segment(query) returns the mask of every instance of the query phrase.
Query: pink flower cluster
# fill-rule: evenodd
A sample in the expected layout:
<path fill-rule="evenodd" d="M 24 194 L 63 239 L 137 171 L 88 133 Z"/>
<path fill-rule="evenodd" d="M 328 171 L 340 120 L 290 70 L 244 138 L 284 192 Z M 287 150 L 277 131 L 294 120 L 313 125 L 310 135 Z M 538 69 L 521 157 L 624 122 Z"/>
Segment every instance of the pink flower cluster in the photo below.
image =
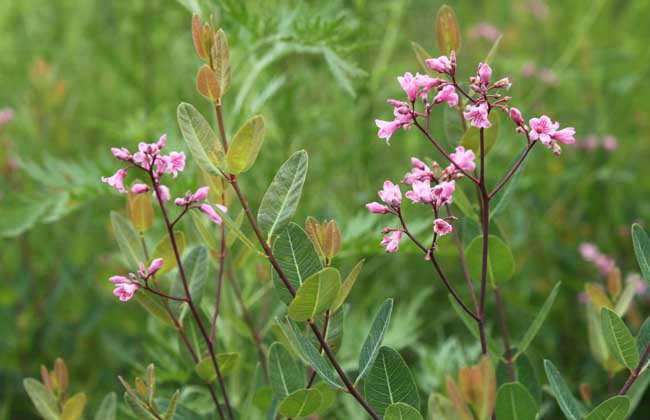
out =
<path fill-rule="evenodd" d="M 438 217 L 439 212 L 442 207 L 452 203 L 455 189 L 455 178 L 462 177 L 462 173 L 457 170 L 453 164 L 441 171 L 437 162 L 433 162 L 433 170 L 419 159 L 414 157 L 410 159 L 413 167 L 403 178 L 402 183 L 412 188 L 403 195 L 414 204 L 423 204 L 431 206 L 435 216 L 433 230 L 436 235 L 443 236 L 453 231 L 453 227 L 446 219 Z M 402 194 L 399 185 L 387 180 L 378 194 L 383 204 L 376 201 L 366 204 L 366 208 L 373 214 L 391 214 L 401 219 L 401 212 Z M 387 252 L 392 253 L 397 251 L 403 233 L 402 229 L 387 228 L 382 231 L 386 234 L 380 245 L 385 247 Z M 475 168 L 474 153 L 459 146 L 452 155 L 452 159 L 464 170 L 471 170 Z"/>
<path fill-rule="evenodd" d="M 163 258 L 157 258 L 152 261 L 148 267 L 141 263 L 136 276 L 134 273 L 129 273 L 128 277 L 116 275 L 109 278 L 110 282 L 116 286 L 113 292 L 115 296 L 119 297 L 120 301 L 125 302 L 130 300 L 141 286 L 137 279 L 143 280 L 146 283 L 150 277 L 158 271 L 163 265 Z"/>
<path fill-rule="evenodd" d="M 530 118 L 529 123 L 530 127 L 525 124 L 521 113 L 518 109 L 513 107 L 509 112 L 509 116 L 516 125 L 519 132 L 525 133 L 530 141 L 536 141 L 538 140 L 548 148 L 553 150 L 554 155 L 561 155 L 561 149 L 558 143 L 571 144 L 575 142 L 575 130 L 572 126 L 563 129 L 559 129 L 560 126 L 558 122 L 553 122 L 550 117 L 543 115 L 538 118 Z"/>
<path fill-rule="evenodd" d="M 127 192 L 124 182 L 127 172 L 130 168 L 136 168 L 144 171 L 153 179 L 153 196 L 163 202 L 168 202 L 171 198 L 170 188 L 160 183 L 163 174 L 171 174 L 175 179 L 185 167 L 185 153 L 172 151 L 167 156 L 161 153 L 167 141 L 166 135 L 162 135 L 156 143 L 139 143 L 138 151 L 133 154 L 125 148 L 111 148 L 112 155 L 119 160 L 130 163 L 130 165 L 120 169 L 111 177 L 102 177 L 101 180 L 123 193 Z M 188 191 L 184 197 L 175 199 L 174 203 L 186 210 L 195 208 L 206 214 L 210 220 L 218 224 L 222 224 L 222 219 L 213 206 L 206 202 L 198 204 L 208 198 L 209 187 L 205 186 L 200 188 L 193 194 Z M 135 183 L 130 189 L 133 194 L 140 194 L 148 192 L 152 187 L 144 183 Z M 223 212 L 227 211 L 225 206 L 217 204 L 216 207 Z"/>

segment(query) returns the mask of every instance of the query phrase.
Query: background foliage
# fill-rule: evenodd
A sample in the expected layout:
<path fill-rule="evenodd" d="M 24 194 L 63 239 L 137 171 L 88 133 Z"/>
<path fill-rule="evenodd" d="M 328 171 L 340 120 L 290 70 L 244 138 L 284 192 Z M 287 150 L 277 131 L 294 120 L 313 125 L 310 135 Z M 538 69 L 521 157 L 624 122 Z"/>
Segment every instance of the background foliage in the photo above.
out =
<path fill-rule="evenodd" d="M 380 302 L 395 296 L 395 311 L 385 342 L 402 352 L 424 391 L 444 389 L 444 377 L 476 358 L 480 349 L 458 320 L 433 274 L 413 248 L 392 256 L 381 254 L 378 218 L 366 214 L 363 204 L 372 200 L 383 179 L 400 179 L 412 155 L 436 157 L 416 133 L 400 133 L 389 148 L 377 138 L 373 119 L 387 117 L 385 98 L 400 95 L 396 75 L 419 69 L 409 44 L 413 40 L 435 52 L 433 21 L 438 1 L 400 0 L 304 2 L 282 0 L 258 1 L 138 0 L 123 2 L 56 0 L 0 3 L 0 66 L 1 72 L 0 107 L 14 107 L 16 118 L 0 129 L 0 336 L 0 419 L 31 418 L 35 415 L 20 382 L 24 376 L 37 376 L 40 363 L 51 365 L 57 356 L 67 361 L 73 391 L 85 390 L 94 413 L 108 391 L 122 391 L 116 376 L 140 376 L 149 362 L 156 362 L 158 379 L 170 395 L 189 372 L 161 330 L 136 304 L 117 304 L 106 279 L 121 263 L 109 223 L 108 209 L 123 210 L 124 200 L 99 183 L 99 176 L 113 173 L 108 147 L 169 135 L 171 149 L 184 148 L 175 119 L 176 105 L 183 100 L 208 108 L 194 89 L 195 59 L 189 32 L 190 9 L 211 13 L 228 34 L 233 62 L 233 84 L 226 103 L 226 124 L 233 132 L 249 114 L 265 115 L 267 143 L 259 161 L 243 183 L 249 197 L 261 197 L 277 168 L 293 150 L 304 148 L 310 155 L 310 169 L 296 222 L 310 215 L 339 221 L 343 236 L 341 265 L 349 270 L 362 257 L 367 261 L 349 301 L 356 307 L 347 317 L 340 358 L 346 368 L 354 367 L 363 336 Z M 650 87 L 646 82 L 650 68 L 650 8 L 642 1 L 450 1 L 460 21 L 464 43 L 459 58 L 461 75 L 469 76 L 493 42 L 473 35 L 477 24 L 491 23 L 504 35 L 494 66 L 496 73 L 513 77 L 512 95 L 526 116 L 548 111 L 565 125 L 575 125 L 579 137 L 615 135 L 620 146 L 613 151 L 566 147 L 560 159 L 540 147 L 533 151 L 510 205 L 499 214 L 495 226 L 513 248 L 517 271 L 503 291 L 511 332 L 520 337 L 557 281 L 563 284 L 548 321 L 532 347 L 533 363 L 543 378 L 541 356 L 552 359 L 567 379 L 591 383 L 596 396 L 607 393 L 606 373 L 589 355 L 586 320 L 576 298 L 587 281 L 601 282 L 598 271 L 580 258 L 578 244 L 589 240 L 614 257 L 625 273 L 636 269 L 628 226 L 649 216 L 645 157 L 650 151 Z M 240 280 L 247 304 L 253 307 L 261 326 L 278 312 L 270 288 L 268 266 L 251 266 Z M 255 351 L 237 314 L 231 290 L 226 291 L 224 348 L 242 348 L 251 360 Z M 506 167 L 521 147 L 521 140 L 504 131 L 490 156 L 491 168 Z M 227 379 L 238 400 L 245 397 L 251 368 L 242 362 Z M 636 327 L 650 312 L 650 299 L 640 294 L 627 320 Z M 197 168 L 178 182 L 189 188 L 200 181 Z M 450 241 L 444 264 L 457 267 Z M 336 411 L 358 412 L 351 399 Z M 444 134 L 442 113 L 434 132 Z M 557 415 L 555 404 L 549 404 L 549 419 Z M 529 77 L 531 66 L 542 70 Z"/>

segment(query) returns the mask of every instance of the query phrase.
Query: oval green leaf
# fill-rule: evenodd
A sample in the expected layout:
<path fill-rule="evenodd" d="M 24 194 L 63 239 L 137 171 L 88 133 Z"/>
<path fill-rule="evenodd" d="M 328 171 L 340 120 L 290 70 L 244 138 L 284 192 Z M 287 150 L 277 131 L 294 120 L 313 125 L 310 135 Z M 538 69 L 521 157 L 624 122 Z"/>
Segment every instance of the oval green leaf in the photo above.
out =
<path fill-rule="evenodd" d="M 216 355 L 219 370 L 222 376 L 225 376 L 233 370 L 239 360 L 240 354 L 235 352 L 231 352 L 227 353 L 220 353 Z M 211 382 L 218 378 L 210 356 L 207 356 L 195 365 L 195 370 L 199 377 L 207 382 Z"/>
<path fill-rule="evenodd" d="M 263 231 L 266 232 L 268 239 L 281 232 L 289 223 L 297 208 L 300 199 L 308 168 L 308 156 L 304 149 L 295 153 L 281 166 L 264 195 L 261 202 L 257 217 L 258 223 Z"/>
<path fill-rule="evenodd" d="M 391 348 L 385 346 L 380 348 L 378 355 L 364 382 L 364 391 L 368 402 L 377 412 L 380 416 L 384 414 L 387 409 L 390 405 L 398 402 L 402 402 L 416 408 L 419 407 L 419 397 L 416 385 L 413 377 L 407 365 L 399 353 Z"/>
<path fill-rule="evenodd" d="M 78 393 L 68 399 L 65 403 L 62 408 L 61 416 L 61 420 L 78 420 L 82 417 L 87 401 L 87 396 L 83 393 Z"/>
<path fill-rule="evenodd" d="M 46 388 L 42 383 L 32 378 L 27 378 L 23 380 L 23 385 L 38 413 L 46 420 L 59 420 L 59 414 L 56 400 L 54 397 Z"/>
<path fill-rule="evenodd" d="M 621 363 L 630 369 L 635 369 L 639 363 L 639 353 L 637 349 L 636 342 L 634 338 L 625 324 L 619 316 L 613 311 L 604 307 L 601 310 L 601 325 L 604 337 L 608 347 L 613 356 Z"/>
<path fill-rule="evenodd" d="M 440 51 L 445 55 L 449 55 L 451 51 L 459 52 L 461 47 L 460 29 L 453 9 L 444 3 L 438 10 L 436 16 L 436 24 L 435 26 L 437 45 Z"/>
<path fill-rule="evenodd" d="M 322 398 L 320 391 L 314 388 L 308 389 L 305 388 L 297 391 L 285 398 L 279 405 L 279 413 L 287 417 L 304 417 L 317 411 L 320 407 Z"/>
<path fill-rule="evenodd" d="M 288 309 L 288 315 L 292 319 L 299 322 L 313 319 L 330 308 L 337 296 L 341 286 L 340 273 L 336 269 L 328 267 L 314 274 L 305 280 L 298 290 Z"/>
<path fill-rule="evenodd" d="M 626 420 L 630 405 L 630 399 L 626 396 L 615 396 L 610 398 L 599 405 L 586 416 L 584 420 Z"/>
<path fill-rule="evenodd" d="M 225 155 L 219 139 L 212 129 L 210 125 L 197 109 L 187 103 L 181 103 L 177 109 L 177 116 L 178 122 L 181 132 L 190 152 L 198 166 L 204 171 L 210 174 L 218 176 L 222 174 L 222 170 L 225 166 Z"/>
<path fill-rule="evenodd" d="M 641 273 L 643 277 L 646 281 L 650 281 L 650 239 L 644 229 L 637 223 L 633 224 L 631 229 L 634 249 Z"/>
<path fill-rule="evenodd" d="M 524 386 L 517 382 L 502 385 L 497 392 L 496 407 L 496 415 L 499 420 L 536 420 L 538 409 L 536 401 Z"/>
<path fill-rule="evenodd" d="M 289 352 L 281 343 L 277 342 L 271 345 L 268 354 L 268 359 L 269 373 L 273 395 L 279 399 L 283 399 L 305 386 L 305 378 L 298 365 Z"/>
<path fill-rule="evenodd" d="M 386 411 L 384 416 L 384 420 L 423 420 L 422 416 L 418 410 L 407 404 L 400 402 L 389 405 Z"/>
<path fill-rule="evenodd" d="M 264 140 L 264 118 L 260 115 L 256 115 L 247 120 L 234 136 L 230 145 L 226 156 L 227 170 L 233 174 L 239 174 L 245 172 L 251 168 L 256 160 Z"/>

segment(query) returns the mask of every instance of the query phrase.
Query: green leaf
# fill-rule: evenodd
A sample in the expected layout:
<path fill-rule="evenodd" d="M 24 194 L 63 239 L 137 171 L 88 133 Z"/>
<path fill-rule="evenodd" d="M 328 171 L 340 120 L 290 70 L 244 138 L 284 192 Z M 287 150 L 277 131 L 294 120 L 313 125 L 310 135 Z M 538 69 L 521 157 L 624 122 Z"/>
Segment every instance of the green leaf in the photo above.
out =
<path fill-rule="evenodd" d="M 357 382 L 363 378 L 373 365 L 377 356 L 385 334 L 390 322 L 393 306 L 393 299 L 387 299 L 382 305 L 376 315 L 372 325 L 362 347 L 359 360 L 359 373 L 356 380 Z"/>
<path fill-rule="evenodd" d="M 648 346 L 650 346 L 650 318 L 647 318 L 643 323 L 640 328 L 636 340 L 637 346 L 637 350 L 639 354 L 643 354 Z M 644 370 L 650 362 L 648 359 L 643 367 Z"/>
<path fill-rule="evenodd" d="M 558 282 L 554 287 L 540 310 L 520 341 L 517 354 L 513 357 L 516 359 L 520 355 L 526 351 L 539 331 L 545 321 L 558 294 L 561 282 Z"/>
<path fill-rule="evenodd" d="M 230 53 L 226 35 L 224 31 L 220 28 L 216 33 L 215 40 L 215 45 L 210 53 L 213 59 L 214 66 L 215 70 L 214 71 L 220 87 L 221 97 L 227 92 L 231 83 L 231 70 Z"/>
<path fill-rule="evenodd" d="M 321 403 L 317 411 L 319 413 L 323 413 L 333 405 L 336 401 L 336 393 L 329 385 L 324 382 L 317 383 L 313 388 L 319 390 L 321 394 Z"/>
<path fill-rule="evenodd" d="M 211 382 L 217 379 L 217 374 L 212 362 L 211 356 L 208 355 L 195 365 L 195 370 L 199 377 L 207 382 Z M 222 353 L 216 354 L 217 361 L 221 375 L 225 376 L 232 371 L 240 358 L 240 354 L 236 352 L 230 352 L 226 353 Z"/>
<path fill-rule="evenodd" d="M 473 221 L 478 222 L 477 214 L 474 210 L 467 196 L 461 187 L 457 187 L 454 192 L 454 198 L 453 202 L 461 211 L 465 216 Z"/>
<path fill-rule="evenodd" d="M 300 198 L 307 173 L 308 165 L 308 156 L 304 149 L 295 153 L 281 166 L 264 195 L 261 202 L 257 217 L 258 223 L 262 230 L 267 233 L 267 237 L 271 238 L 279 233 L 289 224 L 290 220 L 297 208 Z"/>
<path fill-rule="evenodd" d="M 499 237 L 493 235 L 489 235 L 488 240 L 488 264 L 487 277 L 493 284 L 505 281 L 512 277 L 515 271 L 515 263 L 514 258 L 510 249 Z M 482 268 L 482 236 L 474 238 L 466 250 L 466 257 L 472 278 L 480 279 Z"/>
<path fill-rule="evenodd" d="M 389 347 L 381 347 L 378 355 L 364 382 L 364 391 L 368 402 L 381 417 L 390 405 L 399 402 L 405 403 L 416 408 L 419 407 L 419 397 L 416 385 L 413 377 L 408 367 L 398 352 Z"/>
<path fill-rule="evenodd" d="M 480 335 L 476 321 L 467 314 L 461 307 L 455 299 L 450 293 L 448 298 L 453 308 L 460 318 L 463 323 L 467 329 L 475 338 L 479 339 Z M 499 354 L 503 352 L 502 348 L 492 338 L 488 336 L 487 339 L 487 345 L 490 353 Z"/>
<path fill-rule="evenodd" d="M 484 149 L 486 156 L 496 143 L 498 136 L 500 121 L 498 113 L 491 113 L 489 117 L 491 123 L 492 123 L 490 128 L 484 129 Z M 471 149 L 476 153 L 477 157 L 480 156 L 480 129 L 473 126 L 469 126 L 460 140 L 459 144 L 467 149 Z"/>
<path fill-rule="evenodd" d="M 586 411 L 584 407 L 573 395 L 570 391 L 566 383 L 557 369 L 550 360 L 544 360 L 544 368 L 551 388 L 561 410 L 569 420 L 580 420 L 586 415 Z"/>
<path fill-rule="evenodd" d="M 270 347 L 268 353 L 268 362 L 271 387 L 276 398 L 283 399 L 289 395 L 305 386 L 305 379 L 298 365 L 289 352 L 281 343 L 275 342 Z"/>
<path fill-rule="evenodd" d="M 133 413 L 138 419 L 143 420 L 156 420 L 156 417 L 151 414 L 143 403 L 138 400 L 132 396 L 128 393 L 125 393 L 124 396 L 125 401 Z"/>
<path fill-rule="evenodd" d="M 392 404 L 387 408 L 384 416 L 384 420 L 423 420 L 423 418 L 419 411 L 411 406 L 401 402 L 397 402 L 399 403 Z"/>
<path fill-rule="evenodd" d="M 172 396 L 169 401 L 168 407 L 167 408 L 165 412 L 163 420 L 173 420 L 173 419 L 175 415 L 179 397 L 180 395 L 180 390 L 177 390 Z"/>
<path fill-rule="evenodd" d="M 237 132 L 233 138 L 226 155 L 227 171 L 233 174 L 239 174 L 247 171 L 252 167 L 256 160 L 264 140 L 264 118 L 260 115 L 256 115 L 246 121 L 242 127 Z"/>
<path fill-rule="evenodd" d="M 225 165 L 225 155 L 219 139 L 214 132 L 209 124 L 199 111 L 190 104 L 186 103 L 181 103 L 177 109 L 177 118 L 181 132 L 190 152 L 198 166 L 204 171 L 210 174 L 220 176 Z"/>
<path fill-rule="evenodd" d="M 278 236 L 273 245 L 273 252 L 280 267 L 288 279 L 294 291 L 298 290 L 305 280 L 322 269 L 322 263 L 309 238 L 303 229 L 295 223 L 290 223 L 286 230 Z M 273 268 L 272 274 L 276 291 L 280 299 L 288 305 L 290 305 L 293 298 L 277 273 Z"/>
<path fill-rule="evenodd" d="M 59 414 L 56 400 L 53 395 L 49 392 L 43 384 L 32 378 L 27 378 L 23 380 L 23 385 L 38 413 L 46 420 L 59 420 Z"/>
<path fill-rule="evenodd" d="M 317 350 L 314 346 L 302 333 L 299 328 L 294 322 L 288 321 L 290 325 L 289 337 L 299 350 L 301 355 L 318 374 L 321 378 L 336 388 L 344 389 L 342 385 L 339 382 L 332 366 L 324 359 L 319 350 Z"/>
<path fill-rule="evenodd" d="M 299 322 L 313 319 L 330 308 L 337 296 L 341 286 L 340 273 L 334 268 L 328 267 L 316 273 L 315 273 L 305 280 L 298 290 L 288 309 L 288 314 L 291 319 Z"/>
<path fill-rule="evenodd" d="M 634 281 L 628 282 L 620 295 L 617 300 L 615 305 L 614 310 L 621 318 L 626 314 L 632 303 L 637 292 L 637 282 L 643 281 L 639 278 L 637 281 L 636 276 L 633 276 Z"/>
<path fill-rule="evenodd" d="M 584 420 L 625 420 L 627 416 L 630 406 L 630 399 L 626 396 L 613 396 L 599 405 L 586 416 Z"/>
<path fill-rule="evenodd" d="M 457 416 L 452 402 L 445 396 L 438 393 L 434 392 L 430 394 L 428 401 L 428 406 L 429 420 L 455 420 Z"/>
<path fill-rule="evenodd" d="M 365 261 L 366 260 L 361 259 L 353 268 L 343 282 L 340 289 L 338 294 L 333 304 L 331 309 L 332 313 L 336 312 L 343 304 L 345 301 L 356 281 Z"/>
<path fill-rule="evenodd" d="M 146 391 L 147 401 L 150 405 L 152 403 L 155 393 L 156 388 L 155 377 L 155 368 L 153 363 L 147 366 L 146 373 Z"/>
<path fill-rule="evenodd" d="M 536 401 L 524 386 L 517 382 L 502 385 L 497 392 L 496 409 L 496 415 L 499 420 L 536 420 L 538 409 Z"/>
<path fill-rule="evenodd" d="M 317 411 L 321 404 L 322 397 L 320 391 L 314 388 L 310 389 L 305 388 L 294 392 L 288 396 L 280 403 L 279 409 L 279 413 L 287 417 L 304 417 Z"/>
<path fill-rule="evenodd" d="M 631 230 L 635 254 L 643 277 L 646 281 L 650 281 L 650 239 L 644 229 L 640 225 L 635 223 L 632 226 Z"/>
<path fill-rule="evenodd" d="M 163 265 L 156 274 L 161 275 L 166 273 L 177 267 L 177 263 L 175 255 L 169 235 L 165 234 L 157 243 L 152 253 L 152 259 L 159 258 L 163 258 Z M 182 257 L 185 246 L 185 237 L 183 231 L 174 231 L 174 235 L 179 255 Z"/>
<path fill-rule="evenodd" d="M 61 416 L 61 420 L 78 420 L 82 417 L 87 401 L 87 396 L 83 393 L 78 393 L 68 399 L 64 404 L 62 408 Z"/>
<path fill-rule="evenodd" d="M 536 370 L 525 353 L 521 353 L 514 363 L 515 376 L 517 381 L 523 385 L 533 397 L 538 404 L 541 404 L 542 400 L 542 389 Z M 499 360 L 496 371 L 497 381 L 498 386 L 511 382 L 511 380 L 508 367 L 504 361 L 505 355 Z"/>
<path fill-rule="evenodd" d="M 608 347 L 613 356 L 621 363 L 630 369 L 635 369 L 639 363 L 639 354 L 636 345 L 636 341 L 625 324 L 615 312 L 607 308 L 603 307 L 601 310 L 601 325 L 604 337 Z"/>
<path fill-rule="evenodd" d="M 210 260 L 208 249 L 203 246 L 198 246 L 190 251 L 183 259 L 183 267 L 192 300 L 197 304 L 201 302 L 209 275 Z M 179 296 L 185 296 L 185 292 L 179 272 L 171 288 L 172 295 Z M 184 319 L 189 309 L 187 303 L 182 303 L 178 306 L 181 308 L 179 317 L 180 321 Z"/>
<path fill-rule="evenodd" d="M 111 392 L 105 396 L 95 416 L 94 420 L 115 420 L 116 416 L 117 398 L 115 393 Z"/>
<path fill-rule="evenodd" d="M 251 250 L 259 253 L 255 245 L 243 232 L 240 227 L 241 224 L 234 220 L 229 216 L 227 212 L 223 212 L 222 210 L 215 206 L 213 206 L 214 210 L 219 214 L 225 224 L 228 228 L 230 233 L 234 234 L 241 242 Z"/>
<path fill-rule="evenodd" d="M 113 231 L 119 247 L 123 255 L 126 264 L 129 269 L 134 270 L 138 268 L 140 263 L 146 261 L 139 234 L 133 227 L 128 219 L 121 214 L 114 211 L 110 212 Z"/>
<path fill-rule="evenodd" d="M 161 302 L 161 298 L 145 292 L 139 292 L 134 295 L 134 300 L 140 304 L 146 311 L 164 324 L 172 327 L 176 327 L 175 326 L 170 316 L 166 309 Z"/>

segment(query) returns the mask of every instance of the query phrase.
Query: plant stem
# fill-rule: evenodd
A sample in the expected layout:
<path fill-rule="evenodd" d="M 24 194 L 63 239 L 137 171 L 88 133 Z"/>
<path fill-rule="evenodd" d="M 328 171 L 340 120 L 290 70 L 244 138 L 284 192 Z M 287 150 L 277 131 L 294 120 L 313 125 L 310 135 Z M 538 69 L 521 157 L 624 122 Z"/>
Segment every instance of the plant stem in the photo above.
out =
<path fill-rule="evenodd" d="M 458 248 L 459 257 L 466 279 L 468 286 L 476 312 L 478 313 L 479 309 L 478 303 L 477 299 L 476 294 L 467 262 L 465 257 L 465 253 L 462 244 L 457 228 L 454 225 L 453 233 L 457 250 Z M 453 217 L 453 213 L 449 204 L 445 204 L 446 209 L 449 217 Z"/>
<path fill-rule="evenodd" d="M 631 373 L 629 377 L 623 386 L 618 395 L 624 395 L 628 392 L 630 388 L 634 383 L 640 374 L 643 368 L 647 362 L 650 355 L 650 344 L 648 344 L 645 349 L 640 358 L 639 364 L 637 366 Z"/>
<path fill-rule="evenodd" d="M 158 184 L 150 168 L 149 172 L 156 194 L 155 194 L 159 204 L 167 229 L 176 260 L 183 287 L 188 300 L 187 304 L 205 341 L 215 370 L 222 393 L 228 414 L 230 419 L 234 420 L 233 412 L 231 407 L 223 378 L 220 371 L 213 345 L 207 332 L 202 322 L 198 311 L 195 306 L 191 296 L 188 283 L 185 274 L 182 262 L 171 223 L 167 214 L 166 210 Z"/>
<path fill-rule="evenodd" d="M 161 301 L 168 315 L 172 321 L 175 328 L 181 337 L 194 363 L 196 364 L 200 361 L 188 337 L 182 324 L 179 322 L 171 308 L 167 299 L 161 298 Z M 206 382 L 206 385 L 211 395 L 211 397 L 217 409 L 221 419 L 223 420 L 224 418 L 213 384 L 210 382 Z M 149 253 L 143 233 L 140 232 L 141 242 L 146 261 L 149 260 Z M 155 275 L 151 277 L 155 286 L 158 287 L 158 284 Z"/>
<path fill-rule="evenodd" d="M 239 186 L 236 175 L 230 175 L 226 177 L 232 186 L 235 192 L 247 218 L 267 258 L 275 270 L 292 297 L 295 297 L 295 290 L 276 259 L 255 218 L 246 199 L 243 194 Z M 349 392 L 359 403 L 374 420 L 381 420 L 381 418 L 367 402 L 363 398 L 355 388 L 345 372 L 342 369 L 335 356 L 323 338 L 317 326 L 310 319 L 309 324 L 326 354 L 330 362 L 337 372 Z M 223 144 L 227 145 L 225 130 L 220 104 L 216 104 L 215 108 L 216 110 L 219 128 Z"/>
<path fill-rule="evenodd" d="M 493 287 L 495 297 L 495 301 L 499 315 L 502 335 L 505 351 L 505 357 L 511 383 L 516 381 L 516 373 L 514 364 L 512 356 L 512 352 L 510 344 L 509 337 L 505 315 L 498 285 L 495 284 Z"/>
<path fill-rule="evenodd" d="M 480 292 L 479 311 L 478 315 L 481 320 L 480 328 L 484 322 L 485 296 L 487 284 L 487 275 L 489 236 L 489 198 L 485 186 L 485 164 L 484 129 L 480 128 L 480 170 L 479 187 L 481 195 L 481 208 L 482 240 L 482 257 L 481 280 Z M 484 331 L 481 331 L 481 340 L 482 352 L 485 356 L 488 354 L 486 342 L 484 335 Z"/>
<path fill-rule="evenodd" d="M 500 191 L 516 172 L 523 162 L 528 155 L 530 151 L 537 142 L 538 141 L 531 141 L 527 147 L 513 166 L 495 188 L 488 194 L 488 198 L 491 199 Z"/>
<path fill-rule="evenodd" d="M 219 260 L 219 267 L 217 283 L 217 289 L 215 299 L 215 306 L 210 331 L 210 340 L 213 341 L 215 334 L 217 321 L 220 307 L 222 290 L 225 260 L 227 251 L 225 224 L 221 222 L 220 231 L 221 238 Z M 225 186 L 222 181 L 222 192 L 221 197 L 223 202 L 225 203 L 225 193 L 223 190 Z"/>

